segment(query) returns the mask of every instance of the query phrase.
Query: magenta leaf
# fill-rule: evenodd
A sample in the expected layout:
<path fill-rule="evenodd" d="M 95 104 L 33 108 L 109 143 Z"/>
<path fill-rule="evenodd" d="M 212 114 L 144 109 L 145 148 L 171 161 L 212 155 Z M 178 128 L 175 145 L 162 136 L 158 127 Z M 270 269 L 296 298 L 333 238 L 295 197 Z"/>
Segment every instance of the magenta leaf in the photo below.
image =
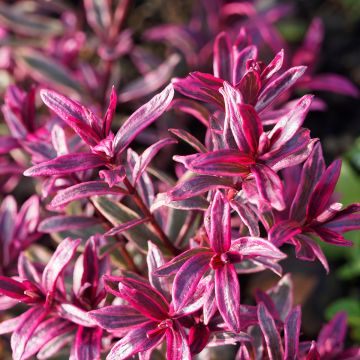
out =
<path fill-rule="evenodd" d="M 303 87 L 307 89 L 314 90 L 320 90 L 329 91 L 343 95 L 351 96 L 357 98 L 359 97 L 359 91 L 353 83 L 346 78 L 342 76 L 335 74 L 319 74 L 321 75 L 316 75 L 312 77 L 310 81 L 306 82 Z"/>
<path fill-rule="evenodd" d="M 122 298 L 128 302 L 136 309 L 145 316 L 153 320 L 163 320 L 166 315 L 168 311 L 168 304 L 165 298 L 153 288 L 149 285 L 147 285 L 142 282 L 133 279 L 127 278 L 122 277 L 119 283 L 118 290 L 118 296 Z"/>
<path fill-rule="evenodd" d="M 305 218 L 306 214 L 306 209 L 308 204 L 309 198 L 316 184 L 319 180 L 325 170 L 325 166 L 321 146 L 318 142 L 314 147 L 309 157 L 306 161 L 303 167 L 302 171 L 299 185 L 294 199 L 291 205 L 290 212 L 290 218 L 301 222 Z"/>
<path fill-rule="evenodd" d="M 321 177 L 319 181 L 316 185 L 309 199 L 307 207 L 307 211 L 306 216 L 308 220 L 313 219 L 323 211 L 327 205 L 332 195 L 339 177 L 341 168 L 341 160 L 335 160 L 326 170 Z"/>
<path fill-rule="evenodd" d="M 117 195 L 121 194 L 125 194 L 128 192 L 126 190 L 117 186 L 109 187 L 108 183 L 104 181 L 90 181 L 74 185 L 67 188 L 59 191 L 53 199 L 50 204 L 51 207 L 62 207 L 71 202 L 79 199 L 88 198 L 92 196 L 99 196 L 109 194 Z"/>
<path fill-rule="evenodd" d="M 232 80 L 232 50 L 229 37 L 225 32 L 221 32 L 216 38 L 214 44 L 214 61 L 213 65 L 215 77 L 231 82 Z"/>
<path fill-rule="evenodd" d="M 260 303 L 258 306 L 258 316 L 259 324 L 266 342 L 267 352 L 270 360 L 283 360 L 283 349 L 280 336 L 275 324 L 274 320 L 266 308 L 264 304 Z"/>
<path fill-rule="evenodd" d="M 138 180 L 146 169 L 149 164 L 161 149 L 166 146 L 169 145 L 177 143 L 177 141 L 173 139 L 169 138 L 164 138 L 153 144 L 145 150 L 142 154 L 137 160 L 134 167 L 132 176 L 133 180 L 133 183 L 136 184 Z"/>
<path fill-rule="evenodd" d="M 48 292 L 53 293 L 56 287 L 56 282 L 58 278 L 66 266 L 70 261 L 75 254 L 76 250 L 80 243 L 80 239 L 74 240 L 70 238 L 66 238 L 60 243 L 45 268 L 42 275 L 42 285 L 45 291 Z"/>
<path fill-rule="evenodd" d="M 198 284 L 205 273 L 209 268 L 209 264 L 211 257 L 212 253 L 199 253 L 201 254 L 194 255 L 187 261 L 182 265 L 180 269 L 177 273 L 174 279 L 172 294 L 173 292 L 173 300 L 175 311 L 180 310 L 189 301 L 191 297 L 195 292 Z"/>
<path fill-rule="evenodd" d="M 275 209 L 280 211 L 284 209 L 285 205 L 283 197 L 284 190 L 283 189 L 283 185 L 278 175 L 269 167 L 261 164 L 257 164 L 251 167 L 251 171 L 254 175 L 255 179 L 261 199 L 270 204 Z"/>
<path fill-rule="evenodd" d="M 79 171 L 86 170 L 94 168 L 99 167 L 106 164 L 106 160 L 98 155 L 90 153 L 75 153 L 61 156 L 51 160 L 43 162 L 28 169 L 24 173 L 25 176 L 42 176 L 63 175 L 70 174 Z"/>
<path fill-rule="evenodd" d="M 285 321 L 284 331 L 285 343 L 285 359 L 289 359 L 296 358 L 298 354 L 299 341 L 299 337 L 301 321 L 301 310 L 300 306 L 298 306 L 292 310 L 287 317 Z"/>
<path fill-rule="evenodd" d="M 242 119 L 242 130 L 243 132 L 251 152 L 257 153 L 259 144 L 259 139 L 263 132 L 263 129 L 261 121 L 253 107 L 251 105 L 241 104 L 239 106 L 239 112 Z M 235 121 L 232 128 L 233 133 L 236 129 L 236 133 L 234 133 L 234 137 L 236 138 L 238 131 L 242 131 L 237 129 L 240 124 Z"/>
<path fill-rule="evenodd" d="M 168 192 L 168 197 L 172 200 L 183 200 L 203 193 L 212 190 L 219 188 L 232 188 L 233 184 L 230 180 L 213 176 L 205 176 L 194 176 L 188 179 L 181 181 L 174 187 Z"/>
<path fill-rule="evenodd" d="M 177 109 L 194 117 L 207 127 L 208 127 L 209 123 L 209 119 L 211 115 L 207 108 L 195 101 L 187 99 L 174 99 L 171 104 L 171 108 L 173 109 Z"/>
<path fill-rule="evenodd" d="M 198 152 L 200 153 L 204 153 L 207 151 L 204 145 L 190 133 L 182 129 L 168 129 L 168 131 L 176 136 L 188 144 L 192 147 Z"/>
<path fill-rule="evenodd" d="M 121 154 L 124 150 L 137 135 L 165 112 L 171 101 L 174 95 L 174 90 L 172 85 L 170 83 L 162 92 L 155 96 L 147 103 L 140 108 L 128 118 L 117 133 L 114 139 L 114 149 L 116 154 Z"/>
<path fill-rule="evenodd" d="M 102 328 L 111 331 L 123 329 L 130 329 L 144 323 L 149 320 L 145 316 L 141 315 L 137 310 L 129 306 L 125 305 L 114 305 L 110 306 L 106 306 L 96 310 L 89 312 L 89 316 Z"/>
<path fill-rule="evenodd" d="M 126 102 L 143 97 L 159 89 L 170 80 L 174 70 L 180 60 L 179 54 L 172 54 L 162 63 L 155 68 L 155 69 L 148 72 L 143 76 L 131 82 L 126 86 L 122 90 L 119 98 L 121 102 Z"/>
<path fill-rule="evenodd" d="M 257 57 L 257 47 L 254 45 L 249 45 L 243 49 L 237 54 L 236 55 L 233 73 L 232 82 L 235 85 L 237 85 L 243 77 L 246 71 L 246 65 L 248 60 L 255 60 Z"/>
<path fill-rule="evenodd" d="M 21 282 L 4 276 L 0 276 L 0 294 L 16 299 L 20 301 L 25 301 L 29 299 L 29 298 L 25 293 L 29 288 L 30 284 L 24 283 Z"/>
<path fill-rule="evenodd" d="M 306 67 L 302 66 L 298 66 L 300 67 L 295 67 L 291 68 L 284 73 L 276 79 L 270 83 L 262 90 L 260 94 L 257 102 L 255 108 L 257 112 L 261 112 L 272 103 L 283 93 L 287 90 L 305 73 Z"/>
<path fill-rule="evenodd" d="M 279 247 L 288 240 L 292 238 L 295 235 L 301 233 L 301 231 L 300 224 L 296 222 L 289 220 L 285 220 L 277 223 L 270 229 L 269 234 L 269 239 L 271 243 L 278 247 Z"/>
<path fill-rule="evenodd" d="M 313 97 L 312 95 L 304 95 L 294 106 L 286 115 L 281 118 L 270 132 L 268 136 L 270 140 L 272 149 L 273 150 L 282 146 L 290 140 L 300 128 L 310 108 Z"/>
<path fill-rule="evenodd" d="M 211 229 L 207 229 L 211 246 L 213 250 L 217 253 L 223 253 L 227 251 L 230 247 L 231 241 L 231 224 L 230 205 L 219 191 L 217 191 L 211 205 L 210 210 L 210 220 L 208 226 Z"/>
<path fill-rule="evenodd" d="M 38 231 L 46 233 L 51 233 L 74 229 L 81 229 L 93 226 L 99 224 L 100 222 L 99 220 L 93 217 L 77 215 L 70 216 L 64 215 L 57 215 L 59 216 L 54 216 L 46 218 L 39 224 Z"/>
<path fill-rule="evenodd" d="M 240 289 L 236 271 L 234 265 L 230 264 L 225 264 L 225 265 L 215 270 L 215 290 L 217 306 L 219 311 L 229 328 L 236 333 L 240 332 Z"/>
<path fill-rule="evenodd" d="M 189 165 L 190 170 L 202 174 L 206 175 L 225 176 L 246 176 L 249 172 L 249 165 L 254 164 L 254 159 L 245 153 L 240 152 L 235 150 L 220 150 L 211 152 L 197 156 Z"/>
<path fill-rule="evenodd" d="M 20 146 L 17 140 L 16 139 L 9 136 L 0 136 L 0 154 L 7 154 L 12 150 Z"/>
<path fill-rule="evenodd" d="M 151 321 L 145 323 L 141 326 L 132 330 L 124 337 L 113 346 L 106 358 L 106 360 L 123 360 L 128 358 L 140 352 L 142 352 L 155 347 L 163 338 L 164 334 L 157 334 L 148 338 L 147 333 L 157 327 L 157 323 Z"/>
<path fill-rule="evenodd" d="M 65 304 L 61 304 L 58 308 L 59 315 L 63 318 L 68 320 L 80 326 L 93 327 L 96 325 L 94 321 L 90 318 L 88 312 L 72 304 L 68 304 L 64 303 Z"/>
<path fill-rule="evenodd" d="M 231 245 L 230 250 L 239 252 L 242 256 L 247 257 L 251 257 L 260 256 L 279 260 L 283 259 L 287 256 L 280 251 L 277 247 L 267 240 L 261 238 L 253 237 L 243 237 L 232 241 Z"/>
<path fill-rule="evenodd" d="M 201 254 L 209 254 L 209 249 L 207 248 L 203 248 L 199 247 L 201 248 L 194 248 L 183 252 L 169 262 L 159 268 L 155 270 L 154 275 L 159 276 L 167 276 L 172 275 L 178 272 L 179 269 L 190 259 L 194 256 Z"/>
<path fill-rule="evenodd" d="M 261 75 L 261 79 L 266 81 L 270 79 L 273 75 L 281 69 L 283 63 L 284 57 L 284 51 L 283 49 L 277 53 L 274 58 L 265 68 L 262 72 Z"/>
<path fill-rule="evenodd" d="M 42 321 L 47 314 L 48 310 L 41 306 L 37 306 L 28 310 L 24 316 L 21 322 L 13 333 L 11 339 L 11 347 L 13 351 L 12 355 L 14 360 L 21 360 L 25 350 L 28 342 L 31 337 L 36 329 Z"/>
<path fill-rule="evenodd" d="M 52 110 L 63 120 L 89 145 L 94 146 L 100 141 L 100 137 L 94 130 L 90 122 L 90 125 L 88 121 L 89 114 L 89 110 L 65 96 L 51 90 L 41 90 L 40 95 L 44 103 Z M 95 117 L 95 115 L 91 113 L 92 116 Z"/>
<path fill-rule="evenodd" d="M 127 222 L 121 224 L 113 228 L 105 233 L 104 236 L 112 236 L 118 234 L 122 232 L 133 228 L 137 226 L 138 225 L 148 222 L 150 220 L 147 218 L 142 218 L 138 219 L 134 219 Z"/>
<path fill-rule="evenodd" d="M 90 328 L 79 326 L 76 334 L 75 345 L 75 355 L 76 359 L 81 360 L 91 360 L 100 359 L 101 351 L 101 344 L 102 330 L 98 328 Z"/>
<path fill-rule="evenodd" d="M 191 360 L 192 358 L 187 340 L 187 337 L 180 327 L 176 328 L 177 323 L 174 323 L 172 328 L 166 331 L 167 349 L 166 356 L 167 354 L 167 359 L 180 360 Z"/>
<path fill-rule="evenodd" d="M 169 302 L 171 298 L 170 291 L 170 284 L 167 278 L 159 277 L 154 274 L 156 270 L 165 264 L 164 258 L 159 248 L 154 244 L 150 241 L 148 241 L 147 266 L 148 264 L 148 275 L 150 284 L 163 295 Z"/>
<path fill-rule="evenodd" d="M 60 318 L 51 318 L 42 322 L 36 329 L 27 343 L 23 356 L 23 358 L 28 358 L 35 354 L 45 345 L 55 337 L 63 333 L 65 333 L 73 329 L 74 327 L 72 324 Z"/>

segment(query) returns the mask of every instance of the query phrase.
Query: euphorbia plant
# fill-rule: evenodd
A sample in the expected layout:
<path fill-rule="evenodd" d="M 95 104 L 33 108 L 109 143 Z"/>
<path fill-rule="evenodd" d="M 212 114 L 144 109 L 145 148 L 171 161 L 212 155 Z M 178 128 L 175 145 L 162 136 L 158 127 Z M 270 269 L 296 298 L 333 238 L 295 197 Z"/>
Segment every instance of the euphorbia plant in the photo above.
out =
<path fill-rule="evenodd" d="M 197 353 L 202 358 L 213 347 L 231 344 L 237 346 L 236 360 L 260 359 L 360 359 L 360 348 L 344 349 L 346 318 L 342 312 L 322 329 L 316 341 L 303 341 L 301 331 L 301 305 L 293 302 L 293 285 L 289 274 L 283 276 L 282 260 L 291 254 L 285 244 L 294 244 L 298 260 L 319 259 L 328 272 L 329 266 L 318 240 L 339 246 L 352 246 L 343 236 L 343 232 L 360 229 L 360 204 L 353 204 L 343 209 L 333 192 L 342 166 L 338 159 L 326 168 L 319 140 L 311 138 L 309 129 L 301 127 L 315 100 L 313 95 L 303 95 L 299 100 L 293 97 L 294 88 L 315 87 L 322 82 L 313 77 L 313 61 L 307 61 L 308 69 L 297 62 L 320 42 L 308 35 L 291 68 L 286 65 L 286 51 L 278 49 L 266 66 L 261 60 L 262 38 L 272 49 L 281 44 L 272 22 L 288 10 L 282 7 L 260 11 L 250 3 L 216 4 L 212 1 L 207 2 L 210 30 L 198 44 L 206 54 L 186 53 L 188 64 L 203 64 L 213 45 L 214 75 L 197 71 L 184 78 L 176 78 L 159 93 L 147 100 L 124 121 L 118 115 L 116 86 L 107 92 L 118 57 L 133 51 L 145 74 L 152 56 L 132 47 L 130 32 L 122 29 L 129 1 L 119 1 L 111 15 L 110 3 L 87 0 L 85 4 L 87 20 L 101 45 L 97 53 L 105 66 L 93 69 L 80 61 L 78 47 L 62 56 L 52 48 L 51 67 L 61 62 L 57 72 L 64 75 L 82 69 L 81 88 L 86 81 L 102 90 L 93 95 L 85 91 L 82 97 L 65 94 L 64 87 L 34 73 L 42 87 L 27 91 L 12 84 L 6 92 L 3 111 L 8 131 L 0 137 L 1 187 L 5 193 L 28 181 L 32 182 L 34 194 L 18 209 L 13 195 L 3 196 L 0 210 L 0 282 L 1 334 L 11 333 L 12 358 L 19 360 L 36 356 L 40 359 L 50 358 L 58 353 L 77 360 L 141 358 L 149 359 L 163 353 L 168 360 L 192 359 Z M 253 300 L 244 292 L 249 274 L 270 270 L 280 277 L 278 284 L 267 291 L 256 290 Z M 164 83 L 163 78 L 154 79 L 155 70 L 124 92 L 127 100 L 147 94 Z M 174 108 L 196 117 L 204 127 L 205 138 L 180 126 Z M 178 139 L 193 148 L 191 155 L 182 147 L 177 148 L 172 162 L 159 167 L 158 154 L 171 153 Z M 215 9 L 221 9 L 221 21 L 247 9 L 247 21 L 221 27 Z M 157 138 L 152 126 L 163 124 L 164 117 L 171 121 L 170 136 Z M 76 35 L 73 27 L 67 34 L 52 40 L 61 47 Z M 180 27 L 165 27 L 171 30 L 173 45 L 178 44 Z M 201 31 L 195 25 L 199 18 L 195 15 L 192 35 L 184 39 L 183 46 Z M 25 54 L 44 60 L 45 49 L 36 49 Z M 36 99 L 37 93 L 50 111 L 40 112 Z M 357 94 L 340 81 L 338 91 Z M 162 40 L 154 28 L 147 38 Z M 71 53 L 78 61 L 71 69 Z M 147 145 L 140 151 L 136 140 Z"/>

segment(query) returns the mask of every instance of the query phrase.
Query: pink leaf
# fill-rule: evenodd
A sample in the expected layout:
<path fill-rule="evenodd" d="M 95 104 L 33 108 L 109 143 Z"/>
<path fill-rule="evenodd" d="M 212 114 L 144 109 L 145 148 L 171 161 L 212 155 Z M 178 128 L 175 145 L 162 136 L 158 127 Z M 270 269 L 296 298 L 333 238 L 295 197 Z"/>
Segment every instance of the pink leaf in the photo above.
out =
<path fill-rule="evenodd" d="M 158 323 L 152 321 L 145 323 L 140 327 L 136 328 L 130 332 L 113 346 L 106 358 L 108 360 L 124 360 L 140 352 L 156 347 L 159 342 L 163 339 L 164 334 L 158 334 L 154 336 L 148 337 L 147 333 L 157 327 Z"/>
<path fill-rule="evenodd" d="M 261 302 L 258 306 L 258 316 L 259 324 L 266 342 L 267 350 L 268 355 L 270 360 L 283 360 L 283 349 L 280 336 L 278 330 L 277 332 L 276 326 L 274 320 L 264 305 Z"/>
<path fill-rule="evenodd" d="M 125 194 L 128 192 L 126 190 L 116 186 L 110 187 L 106 182 L 102 181 L 90 181 L 74 185 L 67 188 L 59 191 L 53 199 L 50 204 L 51 207 L 61 207 L 73 201 L 94 196 L 104 195 L 109 194 L 119 195 L 120 194 Z"/>
<path fill-rule="evenodd" d="M 117 133 L 114 139 L 114 148 L 116 153 L 118 154 L 122 153 L 125 149 L 138 134 L 147 127 L 166 111 L 174 95 L 174 90 L 172 85 L 170 83 L 162 92 L 155 96 L 147 103 L 140 108 L 128 118 Z"/>
<path fill-rule="evenodd" d="M 34 166 L 25 170 L 24 175 L 27 176 L 43 176 L 64 175 L 84 170 L 86 170 L 102 166 L 106 164 L 106 160 L 98 155 L 90 153 L 75 153 L 61 156 Z"/>
<path fill-rule="evenodd" d="M 122 329 L 129 330 L 134 327 L 137 327 L 142 324 L 148 321 L 146 317 L 142 315 L 135 309 L 129 306 L 125 305 L 114 305 L 112 306 L 106 306 L 96 310 L 89 312 L 89 316 L 101 327 L 109 331 L 119 330 Z"/>
<path fill-rule="evenodd" d="M 191 297 L 195 292 L 198 284 L 201 279 L 205 273 L 209 268 L 209 264 L 212 254 L 213 253 L 201 253 L 193 256 L 181 266 L 174 279 L 173 288 L 173 298 L 174 308 L 176 312 L 183 307 L 189 301 Z"/>
<path fill-rule="evenodd" d="M 230 329 L 236 333 L 240 332 L 240 289 L 236 271 L 233 264 L 225 264 L 225 265 L 215 270 L 215 290 L 216 298 L 218 309 L 221 315 Z"/>
<path fill-rule="evenodd" d="M 74 240 L 70 238 L 66 238 L 59 244 L 45 268 L 42 275 L 42 285 L 45 291 L 50 293 L 54 292 L 56 286 L 56 282 L 59 276 L 75 254 L 76 250 L 80 243 L 80 239 Z"/>
<path fill-rule="evenodd" d="M 221 32 L 215 39 L 214 46 L 214 54 L 213 56 L 214 60 L 213 64 L 214 72 L 215 77 L 231 82 L 232 80 L 232 50 L 229 37 L 225 32 Z"/>
<path fill-rule="evenodd" d="M 302 76 L 306 69 L 307 68 L 302 66 L 291 68 L 284 73 L 266 86 L 261 92 L 257 102 L 255 108 L 257 112 L 261 112 L 272 103 L 283 93 L 287 90 Z"/>
<path fill-rule="evenodd" d="M 216 253 L 223 253 L 227 251 L 230 247 L 231 241 L 231 223 L 230 206 L 229 202 L 225 199 L 220 191 L 217 191 L 213 199 L 210 209 L 210 220 L 208 224 L 209 229 L 207 229 L 208 234 L 211 246 Z"/>

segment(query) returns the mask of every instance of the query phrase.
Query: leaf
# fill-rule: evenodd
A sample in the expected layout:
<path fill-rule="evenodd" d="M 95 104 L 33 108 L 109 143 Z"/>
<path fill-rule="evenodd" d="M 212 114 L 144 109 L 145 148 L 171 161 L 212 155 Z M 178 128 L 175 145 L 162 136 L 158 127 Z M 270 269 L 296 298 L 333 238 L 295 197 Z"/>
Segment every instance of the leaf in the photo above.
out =
<path fill-rule="evenodd" d="M 257 47 L 254 45 L 249 45 L 243 49 L 237 54 L 236 55 L 233 73 L 233 77 L 232 82 L 235 85 L 237 85 L 243 77 L 246 71 L 246 65 L 248 60 L 256 60 L 257 56 Z"/>
<path fill-rule="evenodd" d="M 12 355 L 14 360 L 21 360 L 26 347 L 26 345 L 36 329 L 49 311 L 42 306 L 36 306 L 36 307 L 29 309 L 23 317 L 21 322 L 17 328 L 13 333 L 11 339 L 11 347 L 13 351 Z"/>
<path fill-rule="evenodd" d="M 110 331 L 122 329 L 130 329 L 143 323 L 149 320 L 148 319 L 130 306 L 124 305 L 113 305 L 111 306 L 105 306 L 99 309 L 95 310 L 89 312 L 89 316 L 102 328 Z"/>
<path fill-rule="evenodd" d="M 21 48 L 16 51 L 16 58 L 21 66 L 25 68 L 31 77 L 43 84 L 50 84 L 56 88 L 66 91 L 70 91 L 80 93 L 82 92 L 82 88 L 79 84 L 79 82 L 74 80 L 74 75 L 60 63 L 45 55 L 35 50 L 28 48 Z"/>
<path fill-rule="evenodd" d="M 278 148 L 282 146 L 292 138 L 302 125 L 311 105 L 313 97 L 312 95 L 305 95 L 299 100 L 285 116 L 281 117 L 273 128 L 268 135 L 271 145 L 271 150 L 273 151 Z"/>
<path fill-rule="evenodd" d="M 195 101 L 187 99 L 174 99 L 170 105 L 172 109 L 177 109 L 194 117 L 207 127 L 209 126 L 209 119 L 211 115 L 210 114 L 209 110 L 204 106 Z"/>
<path fill-rule="evenodd" d="M 114 150 L 116 154 L 122 153 L 125 149 L 138 134 L 147 127 L 165 112 L 171 101 L 174 95 L 174 88 L 170 83 L 163 91 L 152 98 L 151 100 L 141 107 L 128 118 L 118 131 L 114 139 Z"/>
<path fill-rule="evenodd" d="M 190 162 L 189 167 L 190 170 L 197 173 L 206 175 L 223 176 L 246 176 L 249 172 L 249 165 L 254 164 L 254 159 L 245 153 L 240 152 L 235 150 L 218 150 L 197 156 L 194 160 Z"/>
<path fill-rule="evenodd" d="M 283 360 L 283 349 L 279 333 L 276 328 L 274 320 L 268 311 L 263 303 L 258 304 L 258 314 L 259 324 L 266 342 L 267 348 L 267 352 L 270 360 Z"/>
<path fill-rule="evenodd" d="M 333 194 L 337 181 L 340 175 L 341 165 L 341 160 L 335 160 L 326 170 L 322 175 L 319 181 L 316 185 L 309 199 L 307 206 L 307 210 L 306 217 L 308 221 L 310 221 L 323 212 Z"/>
<path fill-rule="evenodd" d="M 192 358 L 188 343 L 187 336 L 182 329 L 180 324 L 176 322 L 167 332 L 166 330 L 167 350 L 166 355 L 167 359 L 178 360 L 191 360 Z"/>
<path fill-rule="evenodd" d="M 154 275 L 159 276 L 167 276 L 172 275 L 178 272 L 179 270 L 190 258 L 199 254 L 209 253 L 209 249 L 208 248 L 204 248 L 198 247 L 199 248 L 195 248 L 185 251 L 164 265 L 154 271 Z"/>
<path fill-rule="evenodd" d="M 95 207 L 99 210 L 101 214 L 115 226 L 122 224 L 135 219 L 139 219 L 141 217 L 132 210 L 124 205 L 120 203 L 115 202 L 105 197 L 93 197 L 92 200 Z M 124 232 L 126 237 L 133 242 L 145 253 L 147 252 L 147 241 L 150 240 L 154 242 L 158 246 L 166 253 L 166 249 L 163 249 L 163 245 L 159 238 L 144 224 L 141 224 L 134 228 L 129 229 Z"/>
<path fill-rule="evenodd" d="M 231 180 L 214 176 L 193 176 L 188 179 L 183 180 L 179 182 L 176 186 L 167 193 L 168 197 L 172 201 L 179 201 L 199 195 L 211 190 L 225 188 L 231 188 L 234 186 Z"/>
<path fill-rule="evenodd" d="M 136 184 L 137 180 L 141 177 L 142 174 L 146 169 L 149 164 L 161 149 L 165 146 L 177 143 L 177 141 L 173 139 L 169 138 L 164 138 L 148 147 L 137 160 L 134 167 L 132 176 L 133 180 L 133 184 Z"/>
<path fill-rule="evenodd" d="M 89 24 L 97 34 L 106 38 L 109 34 L 109 28 L 111 24 L 111 14 L 109 5 L 109 1 L 99 0 L 84 0 L 85 9 L 86 13 L 86 17 Z"/>
<path fill-rule="evenodd" d="M 100 133 L 100 120 L 91 111 L 80 104 L 57 92 L 52 90 L 42 89 L 40 92 L 40 96 L 43 102 L 63 120 L 90 146 L 96 146 L 101 140 L 99 133 Z"/>
<path fill-rule="evenodd" d="M 70 229 L 80 229 L 95 225 L 100 223 L 100 221 L 94 217 L 82 216 L 81 215 L 77 216 L 75 215 L 71 216 L 65 215 L 57 215 L 59 216 L 54 216 L 46 218 L 40 223 L 38 227 L 38 231 L 48 233 L 58 232 Z"/>
<path fill-rule="evenodd" d="M 0 155 L 7 154 L 12 150 L 19 147 L 19 143 L 18 143 L 17 139 L 14 138 L 9 136 L 0 136 Z"/>
<path fill-rule="evenodd" d="M 168 131 L 191 146 L 192 147 L 198 152 L 203 153 L 207 152 L 207 150 L 203 144 L 191 134 L 185 130 L 181 129 L 173 129 L 169 128 Z"/>
<path fill-rule="evenodd" d="M 50 342 L 53 338 L 69 331 L 74 328 L 74 324 L 71 323 L 63 319 L 55 317 L 56 318 L 51 318 L 44 321 L 38 326 L 27 343 L 23 356 L 23 358 L 29 358 L 33 355 L 37 353 L 43 346 Z"/>
<path fill-rule="evenodd" d="M 80 239 L 74 240 L 67 238 L 59 244 L 45 268 L 42 275 L 42 285 L 45 291 L 51 293 L 55 291 L 56 286 L 56 282 L 59 276 L 75 254 L 76 250 L 80 243 Z"/>
<path fill-rule="evenodd" d="M 86 170 L 102 166 L 106 164 L 106 162 L 103 158 L 98 155 L 90 153 L 76 153 L 72 154 L 67 154 L 45 162 L 43 162 L 28 169 L 24 171 L 24 176 L 43 176 L 64 175 L 72 173 L 79 171 Z"/>
<path fill-rule="evenodd" d="M 209 268 L 209 264 L 212 254 L 213 253 L 200 253 L 189 258 L 181 267 L 177 273 L 174 279 L 172 294 L 173 294 L 173 302 L 175 311 L 179 311 L 190 299 L 195 292 L 198 284 L 205 273 Z"/>
<path fill-rule="evenodd" d="M 299 337 L 301 321 L 301 308 L 302 307 L 298 306 L 292 310 L 289 314 L 286 319 L 284 328 L 285 346 L 285 359 L 294 359 L 298 356 L 299 341 Z"/>
<path fill-rule="evenodd" d="M 229 263 L 215 270 L 215 290 L 217 306 L 220 313 L 222 317 L 228 326 L 233 332 L 238 333 L 240 332 L 240 288 L 238 279 L 236 271 L 234 265 Z"/>
<path fill-rule="evenodd" d="M 207 226 L 207 231 L 209 238 L 211 246 L 216 253 L 224 253 L 229 250 L 231 242 L 231 218 L 230 211 L 231 211 L 229 202 L 226 200 L 220 191 L 217 191 L 214 197 L 209 209 L 210 221 L 205 223 Z"/>
<path fill-rule="evenodd" d="M 120 102 L 124 103 L 136 99 L 141 98 L 156 91 L 169 81 L 173 73 L 175 68 L 180 61 L 180 58 L 178 54 L 172 54 L 161 64 L 155 69 L 148 72 L 143 76 L 131 82 L 124 87 L 121 91 L 119 98 Z"/>
<path fill-rule="evenodd" d="M 141 224 L 148 222 L 150 220 L 147 218 L 140 219 L 142 218 L 138 219 L 135 219 L 121 224 L 113 228 L 105 233 L 104 236 L 112 236 L 116 234 L 120 233 L 133 228 Z"/>
<path fill-rule="evenodd" d="M 164 334 L 157 334 L 153 336 L 147 336 L 148 332 L 155 329 L 157 326 L 157 322 L 149 321 L 141 326 L 132 330 L 124 337 L 114 345 L 107 356 L 106 360 L 123 360 L 128 358 L 140 352 L 143 352 L 149 349 L 156 347 L 158 343 L 163 339 Z"/>
<path fill-rule="evenodd" d="M 52 18 L 44 16 L 37 15 L 26 12 L 21 11 L 19 6 L 14 5 L 12 6 L 8 6 L 3 3 L 0 6 L 0 21 L 16 33 L 27 36 L 42 37 L 51 37 L 59 35 L 64 31 L 63 26 L 61 22 Z"/>
<path fill-rule="evenodd" d="M 232 80 L 232 57 L 233 59 L 231 45 L 229 37 L 226 32 L 220 32 L 215 39 L 213 50 L 214 53 L 213 56 L 214 61 L 213 62 L 214 76 L 221 79 L 231 82 Z"/>
<path fill-rule="evenodd" d="M 98 328 L 90 328 L 79 326 L 77 331 L 75 341 L 75 358 L 81 360 L 85 360 L 100 359 L 101 351 L 101 347 L 102 329 Z"/>
<path fill-rule="evenodd" d="M 256 184 L 258 188 L 259 193 L 262 200 L 268 203 L 274 208 L 279 211 L 283 210 L 285 208 L 284 195 L 284 190 L 283 185 L 279 176 L 269 167 L 261 164 L 257 164 L 251 167 L 251 171 L 255 178 Z"/>
<path fill-rule="evenodd" d="M 208 201 L 204 198 L 199 196 L 195 196 L 188 199 L 180 200 L 172 200 L 167 193 L 158 193 L 150 209 L 152 213 L 153 212 L 163 206 L 166 206 L 173 209 L 186 210 L 198 210 L 205 211 L 209 205 Z"/>
<path fill-rule="evenodd" d="M 258 113 L 262 111 L 272 103 L 283 93 L 287 90 L 305 73 L 306 67 L 304 66 L 295 67 L 291 68 L 284 73 L 266 86 L 261 92 L 258 98 L 255 108 Z"/>
<path fill-rule="evenodd" d="M 232 241 L 231 245 L 230 250 L 239 252 L 242 256 L 251 258 L 252 257 L 260 256 L 263 257 L 280 260 L 285 258 L 287 256 L 279 250 L 279 249 L 266 239 L 255 237 L 243 237 Z"/>
<path fill-rule="evenodd" d="M 92 196 L 96 196 L 109 194 L 118 195 L 123 194 L 127 194 L 126 190 L 117 186 L 109 187 L 106 181 L 89 181 L 85 182 L 71 186 L 65 189 L 59 191 L 53 199 L 50 204 L 51 207 L 62 207 L 71 202 L 77 200 L 85 198 L 89 198 Z"/>

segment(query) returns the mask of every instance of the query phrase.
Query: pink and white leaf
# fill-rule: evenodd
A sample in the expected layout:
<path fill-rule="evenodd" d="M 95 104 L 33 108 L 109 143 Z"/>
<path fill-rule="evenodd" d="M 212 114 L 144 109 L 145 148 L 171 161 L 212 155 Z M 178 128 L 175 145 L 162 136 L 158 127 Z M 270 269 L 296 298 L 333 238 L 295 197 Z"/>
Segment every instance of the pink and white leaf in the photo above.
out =
<path fill-rule="evenodd" d="M 43 272 L 42 277 L 42 285 L 45 291 L 52 293 L 55 291 L 57 279 L 76 253 L 77 248 L 80 243 L 80 239 L 74 240 L 70 238 L 66 238 L 58 245 L 50 260 L 46 266 Z"/>
<path fill-rule="evenodd" d="M 233 264 L 226 264 L 215 271 L 215 290 L 217 306 L 220 313 L 222 317 L 230 329 L 236 333 L 240 332 L 240 288 L 238 279 L 237 274 L 235 268 Z"/>

